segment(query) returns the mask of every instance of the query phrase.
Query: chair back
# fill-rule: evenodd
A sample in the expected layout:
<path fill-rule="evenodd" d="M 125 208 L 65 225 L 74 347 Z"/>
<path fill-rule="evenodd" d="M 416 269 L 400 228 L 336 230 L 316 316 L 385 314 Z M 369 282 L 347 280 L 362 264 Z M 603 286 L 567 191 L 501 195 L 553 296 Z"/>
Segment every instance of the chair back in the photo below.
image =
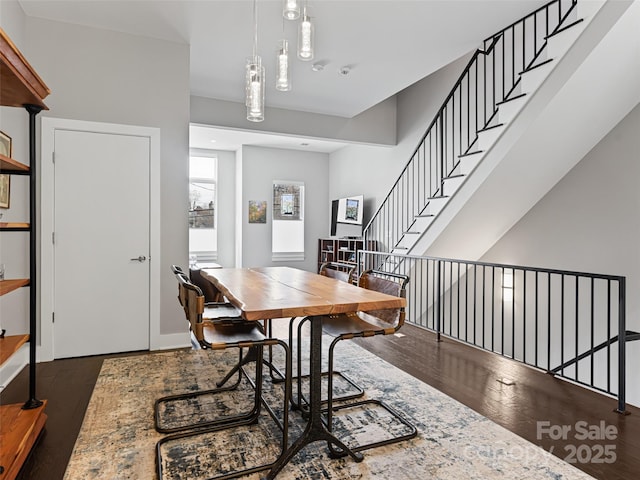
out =
<path fill-rule="evenodd" d="M 178 284 L 178 297 L 180 304 L 183 308 L 185 316 L 196 339 L 200 343 L 204 342 L 203 326 L 202 322 L 205 303 L 204 296 L 200 288 L 190 282 L 186 274 L 182 272 L 175 274 Z"/>
<path fill-rule="evenodd" d="M 319 274 L 325 276 L 349 283 L 351 279 L 355 267 L 354 265 L 338 263 L 339 262 L 326 262 L 321 265 L 319 272 Z"/>
<path fill-rule="evenodd" d="M 358 285 L 363 288 L 377 291 L 386 294 L 406 298 L 406 286 L 409 281 L 409 276 L 389 272 L 385 272 L 373 270 L 366 270 L 360 277 Z M 366 320 L 375 319 L 376 323 L 392 325 L 396 331 L 404 324 L 405 316 L 405 310 L 403 306 L 399 308 L 368 311 L 358 313 Z"/>
<path fill-rule="evenodd" d="M 184 274 L 184 272 L 182 268 L 180 266 L 176 265 L 172 265 L 171 268 L 173 274 L 174 272 L 174 275 L 180 274 Z"/>

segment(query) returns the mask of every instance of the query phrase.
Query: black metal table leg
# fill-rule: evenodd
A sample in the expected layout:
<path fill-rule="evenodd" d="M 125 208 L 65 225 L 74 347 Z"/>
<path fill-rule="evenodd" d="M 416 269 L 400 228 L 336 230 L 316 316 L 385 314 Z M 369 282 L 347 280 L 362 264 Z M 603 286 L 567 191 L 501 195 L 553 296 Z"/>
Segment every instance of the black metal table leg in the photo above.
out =
<path fill-rule="evenodd" d="M 270 470 L 266 479 L 273 480 L 283 467 L 305 446 L 316 441 L 325 441 L 336 446 L 358 462 L 363 461 L 363 455 L 350 449 L 328 430 L 322 418 L 322 396 L 321 387 L 322 365 L 322 316 L 313 316 L 309 319 L 311 324 L 310 333 L 310 398 L 309 415 L 307 425 L 302 435 L 283 453 Z"/>

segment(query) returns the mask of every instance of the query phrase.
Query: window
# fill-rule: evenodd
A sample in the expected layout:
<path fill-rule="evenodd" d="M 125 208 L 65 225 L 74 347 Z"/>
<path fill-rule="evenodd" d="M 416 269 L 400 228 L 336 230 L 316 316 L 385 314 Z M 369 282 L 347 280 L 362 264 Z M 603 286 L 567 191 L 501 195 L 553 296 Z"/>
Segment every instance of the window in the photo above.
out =
<path fill-rule="evenodd" d="M 213 261 L 217 259 L 217 190 L 216 186 L 217 176 L 217 157 L 213 156 L 191 155 L 190 159 L 189 178 L 189 255 L 196 255 L 198 261 Z"/>
<path fill-rule="evenodd" d="M 304 182 L 274 181 L 273 186 L 272 257 L 272 261 L 289 261 L 304 260 Z"/>

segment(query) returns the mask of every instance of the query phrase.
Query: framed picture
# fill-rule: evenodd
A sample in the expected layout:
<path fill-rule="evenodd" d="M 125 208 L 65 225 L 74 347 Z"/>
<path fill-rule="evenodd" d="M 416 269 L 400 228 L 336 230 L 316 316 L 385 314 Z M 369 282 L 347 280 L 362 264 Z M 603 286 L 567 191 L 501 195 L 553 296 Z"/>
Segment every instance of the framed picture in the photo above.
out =
<path fill-rule="evenodd" d="M 273 189 L 273 220 L 302 220 L 301 209 L 301 192 L 302 186 L 298 184 L 293 184 L 279 183 L 274 182 Z"/>
<path fill-rule="evenodd" d="M 253 200 L 249 200 L 248 219 L 249 223 L 259 223 L 266 224 L 267 206 L 267 200 L 257 201 Z"/>
<path fill-rule="evenodd" d="M 10 175 L 6 174 L 0 174 L 0 208 L 8 209 L 10 205 Z"/>
<path fill-rule="evenodd" d="M 11 158 L 12 152 L 12 138 L 0 130 L 0 154 L 4 155 Z"/>

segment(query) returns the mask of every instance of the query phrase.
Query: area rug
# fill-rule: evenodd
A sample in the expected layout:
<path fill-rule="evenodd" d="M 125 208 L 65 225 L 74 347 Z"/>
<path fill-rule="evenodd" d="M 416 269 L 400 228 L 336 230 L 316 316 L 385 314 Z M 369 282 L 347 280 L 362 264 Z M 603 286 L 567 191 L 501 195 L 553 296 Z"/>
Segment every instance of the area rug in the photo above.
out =
<path fill-rule="evenodd" d="M 283 480 L 314 479 L 439 479 L 443 480 L 500 479 L 587 479 L 591 477 L 540 448 L 501 427 L 456 401 L 389 364 L 351 342 L 343 342 L 336 350 L 336 366 L 366 389 L 366 397 L 383 399 L 400 412 L 418 428 L 418 436 L 412 440 L 364 451 L 365 459 L 358 464 L 349 458 L 330 459 L 324 441 L 306 446 L 276 477 Z M 153 401 L 164 395 L 213 387 L 237 360 L 237 351 L 212 352 L 184 350 L 105 360 L 65 475 L 65 480 L 110 479 L 133 479 L 148 480 L 156 478 L 155 445 L 164 436 L 154 430 Z M 198 480 L 213 477 L 217 474 L 272 461 L 278 454 L 279 431 L 264 412 L 257 424 L 198 436 L 188 440 L 166 444 L 163 453 L 163 478 Z M 350 412 L 337 420 L 336 433 L 352 447 L 403 428 L 381 412 L 367 407 L 358 412 Z M 251 390 L 245 380 L 237 391 L 173 407 L 164 413 L 177 415 L 177 420 L 242 408 L 250 401 Z M 276 407 L 282 405 L 282 387 L 267 377 L 264 382 L 266 399 Z M 305 421 L 298 412 L 290 412 L 290 443 L 304 428 Z M 261 474 L 253 474 L 245 478 L 258 479 Z"/>

